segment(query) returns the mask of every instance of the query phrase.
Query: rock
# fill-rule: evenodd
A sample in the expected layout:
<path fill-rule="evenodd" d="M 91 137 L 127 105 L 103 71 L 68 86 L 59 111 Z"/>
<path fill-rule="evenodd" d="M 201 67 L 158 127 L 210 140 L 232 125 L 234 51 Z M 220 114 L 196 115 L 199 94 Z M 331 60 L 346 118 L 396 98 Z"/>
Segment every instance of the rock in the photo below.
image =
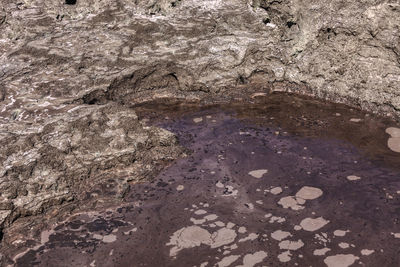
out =
<path fill-rule="evenodd" d="M 97 199 L 104 200 L 122 197 L 130 190 L 127 183 L 153 177 L 162 162 L 176 159 L 182 152 L 174 135 L 166 130 L 147 126 L 139 121 L 134 111 L 139 105 L 158 99 L 205 100 L 229 101 L 239 97 L 256 101 L 273 91 L 288 91 L 346 103 L 369 110 L 400 116 L 400 29 L 399 4 L 385 1 L 306 1 L 232 0 L 220 1 L 164 0 L 76 1 L 70 4 L 57 0 L 38 0 L 12 1 L 0 0 L 0 85 L 0 128 L 0 152 L 1 206 L 5 213 L 4 228 L 19 217 L 45 213 L 55 207 L 66 207 L 69 200 L 78 207 L 92 202 L 92 194 L 98 194 Z M 397 137 L 392 136 L 388 145 L 397 151 Z"/>
<path fill-rule="evenodd" d="M 131 181 L 143 179 L 145 173 L 156 170 L 154 166 L 158 162 L 174 159 L 181 153 L 180 149 L 173 134 L 165 130 L 152 127 L 145 127 L 140 124 L 136 115 L 131 110 L 113 105 L 95 106 L 70 112 L 70 118 L 60 117 L 43 125 L 35 125 L 36 132 L 21 134 L 12 142 L 11 134 L 0 140 L 1 145 L 4 149 L 0 153 L 1 165 L 5 167 L 6 171 L 0 178 L 3 182 L 0 186 L 3 195 L 12 201 L 0 204 L 6 208 L 13 208 L 7 213 L 7 217 L 11 213 L 28 215 L 41 213 L 53 206 L 58 205 L 73 198 L 79 201 L 86 201 L 92 191 L 103 192 L 99 197 L 113 196 L 122 198 L 129 190 L 129 185 L 123 177 L 129 176 Z M 108 173 L 113 173 L 112 179 L 107 178 Z M 111 183 L 112 187 L 102 186 Z M 143 167 L 150 163 L 150 167 Z"/>
<path fill-rule="evenodd" d="M 14 70 L 6 74 L 7 82 L 5 88 L 10 95 L 16 95 L 16 88 L 29 88 L 31 84 L 35 84 L 29 95 L 30 100 L 49 96 L 88 103 L 105 103 L 111 100 L 130 105 L 163 96 L 188 98 L 192 97 L 203 98 L 208 96 L 229 97 L 245 92 L 249 97 L 271 91 L 292 91 L 355 105 L 370 110 L 393 113 L 399 115 L 400 101 L 399 79 L 400 75 L 399 18 L 399 4 L 380 1 L 370 2 L 350 0 L 344 4 L 339 0 L 328 3 L 305 3 L 298 1 L 275 1 L 251 0 L 252 9 L 248 9 L 248 1 L 233 0 L 225 1 L 166 0 L 138 1 L 123 0 L 119 5 L 112 1 L 79 1 L 74 5 L 65 5 L 63 1 L 52 0 L 48 1 L 30 0 L 17 7 L 10 2 L 4 3 L 4 12 L 7 16 L 7 24 L 2 25 L 0 51 L 4 52 L 13 46 L 13 52 L 0 59 L 1 65 Z M 32 110 L 44 110 L 40 105 L 21 97 L 18 106 L 30 105 Z M 23 70 L 29 70 L 29 82 L 19 79 L 18 74 Z M 69 32 L 67 25 L 72 25 L 77 32 Z M 8 106 L 7 112 L 16 107 Z M 45 65 L 46 69 L 34 67 Z M 132 40 L 128 46 L 125 40 Z"/>
<path fill-rule="evenodd" d="M 4 101 L 6 97 L 6 92 L 4 87 L 2 86 L 0 86 L 0 102 Z"/>
<path fill-rule="evenodd" d="M 0 210 L 0 226 L 4 226 L 3 225 L 5 221 L 11 213 L 11 210 Z"/>
<path fill-rule="evenodd" d="M 6 18 L 6 12 L 4 10 L 0 10 L 0 26 L 5 22 Z"/>

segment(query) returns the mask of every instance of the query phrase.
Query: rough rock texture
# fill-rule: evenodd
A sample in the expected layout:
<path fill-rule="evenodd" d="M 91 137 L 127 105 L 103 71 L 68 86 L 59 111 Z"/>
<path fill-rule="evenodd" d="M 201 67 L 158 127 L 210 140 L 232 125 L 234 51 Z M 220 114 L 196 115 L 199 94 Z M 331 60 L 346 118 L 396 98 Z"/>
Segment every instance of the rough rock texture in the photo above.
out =
<path fill-rule="evenodd" d="M 375 111 L 400 115 L 400 6 L 397 1 L 382 0 L 368 1 L 351 0 L 347 1 L 258 0 L 179 0 L 136 0 L 98 1 L 26 0 L 20 1 L 0 0 L 0 143 L 2 147 L 0 151 L 1 225 L 7 226 L 18 217 L 39 213 L 54 205 L 67 201 L 84 199 L 87 189 L 108 184 L 107 174 L 113 172 L 113 189 L 116 195 L 123 195 L 128 179 L 139 180 L 144 178 L 146 171 L 156 170 L 154 163 L 175 158 L 181 153 L 172 134 L 153 128 L 148 128 L 135 117 L 132 107 L 143 102 L 157 98 L 214 99 L 228 100 L 238 96 L 245 98 L 256 92 L 283 90 L 313 95 Z"/>
<path fill-rule="evenodd" d="M 2 133 L 0 143 L 2 148 L 0 152 L 0 160 L 3 167 L 0 172 L 1 208 L 0 214 L 1 224 L 5 226 L 20 216 L 35 215 L 42 212 L 51 206 L 58 205 L 66 201 L 79 200 L 90 200 L 99 195 L 122 198 L 129 188 L 129 182 L 139 180 L 155 171 L 159 162 L 175 159 L 182 151 L 177 145 L 175 136 L 171 133 L 160 128 L 148 127 L 144 126 L 139 122 L 135 113 L 130 110 L 113 105 L 107 105 L 103 107 L 97 106 L 88 107 L 67 111 L 68 116 L 60 116 L 51 119 L 43 124 L 36 123 L 20 125 L 13 123 L 5 127 L 7 134 Z"/>
<path fill-rule="evenodd" d="M 75 100 L 90 99 L 88 104 L 108 100 L 132 103 L 156 96 L 191 97 L 190 91 L 201 97 L 206 93 L 226 95 L 236 90 L 243 90 L 243 85 L 279 90 L 291 90 L 349 103 L 369 109 L 399 113 L 400 105 L 399 83 L 400 79 L 400 19 L 399 15 L 400 7 L 397 1 L 346 1 L 336 0 L 328 2 L 315 1 L 219 0 L 197 1 L 192 0 L 114 1 L 78 1 L 73 5 L 68 5 L 60 0 L 45 1 L 27 0 L 16 3 L 3 0 L 0 47 L 2 96 L 7 107 L 3 112 L 3 121 L 7 112 L 19 107 L 38 109 L 37 101 L 45 96 L 58 98 L 52 105 Z M 94 95 L 104 97 L 100 99 L 92 99 Z"/>

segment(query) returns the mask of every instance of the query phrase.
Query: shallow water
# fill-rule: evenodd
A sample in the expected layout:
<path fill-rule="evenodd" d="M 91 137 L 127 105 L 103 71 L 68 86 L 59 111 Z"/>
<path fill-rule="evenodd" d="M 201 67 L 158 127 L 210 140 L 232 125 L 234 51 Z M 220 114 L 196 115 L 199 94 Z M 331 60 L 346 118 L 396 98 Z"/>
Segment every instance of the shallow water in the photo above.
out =
<path fill-rule="evenodd" d="M 176 133 L 181 144 L 188 149 L 187 156 L 176 161 L 159 174 L 154 181 L 133 185 L 125 203 L 119 207 L 79 214 L 44 233 L 41 244 L 34 249 L 14 257 L 20 267 L 34 262 L 42 266 L 195 266 L 324 266 L 349 266 L 354 263 L 361 266 L 397 266 L 400 261 L 400 154 L 392 151 L 386 146 L 389 135 L 384 132 L 387 127 L 396 127 L 396 123 L 338 105 L 318 102 L 312 99 L 276 94 L 248 104 L 238 103 L 202 106 L 186 103 L 151 103 L 136 108 L 139 116 L 149 124 L 157 125 Z"/>

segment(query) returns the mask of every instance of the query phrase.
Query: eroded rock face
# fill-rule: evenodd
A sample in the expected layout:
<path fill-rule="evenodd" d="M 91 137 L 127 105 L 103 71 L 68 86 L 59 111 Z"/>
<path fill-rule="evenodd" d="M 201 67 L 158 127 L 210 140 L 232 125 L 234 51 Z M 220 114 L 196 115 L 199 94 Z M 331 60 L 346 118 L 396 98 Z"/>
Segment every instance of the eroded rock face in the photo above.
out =
<path fill-rule="evenodd" d="M 5 110 L 10 111 L 23 104 L 27 107 L 27 93 L 30 100 L 50 96 L 75 101 L 90 99 L 96 94 L 100 99 L 88 103 L 102 103 L 109 100 L 132 103 L 161 96 L 195 98 L 202 98 L 215 94 L 224 96 L 243 91 L 245 87 L 262 90 L 287 90 L 311 94 L 375 110 L 396 113 L 400 106 L 399 84 L 400 76 L 399 4 L 395 1 L 332 1 L 328 4 L 317 1 L 210 0 L 206 1 L 181 0 L 125 1 L 77 1 L 73 6 L 61 1 L 27 1 L 17 4 L 3 0 L 4 11 L 0 46 L 2 71 L 0 77 L 7 93 L 6 104 L 16 101 Z"/>
<path fill-rule="evenodd" d="M 0 0 L 0 143 L 2 147 L 0 151 L 0 199 L 0 223 L 4 228 L 18 217 L 40 213 L 55 205 L 59 205 L 67 201 L 84 201 L 94 194 L 123 196 L 129 181 L 143 179 L 157 169 L 157 163 L 178 157 L 181 151 L 171 133 L 154 128 L 148 128 L 136 118 L 133 108 L 138 104 L 158 98 L 178 98 L 192 100 L 247 98 L 267 93 L 272 90 L 298 92 L 347 103 L 374 111 L 400 115 L 400 19 L 398 15 L 400 7 L 397 1 L 325 1 L 208 0 L 96 1 L 30 0 L 20 1 Z"/>
<path fill-rule="evenodd" d="M 113 105 L 87 107 L 67 111 L 68 116 L 61 116 L 50 119 L 42 125 L 38 124 L 25 125 L 23 130 L 15 124 L 10 124 L 7 128 L 10 134 L 2 134 L 0 157 L 0 163 L 3 167 L 0 173 L 1 207 L 2 211 L 1 224 L 6 226 L 18 217 L 38 214 L 55 205 L 59 205 L 66 201 L 78 200 L 82 201 L 94 199 L 98 196 L 116 198 L 122 198 L 129 188 L 129 182 L 145 178 L 148 174 L 157 170 L 157 165 L 163 161 L 175 159 L 181 152 L 174 135 L 163 129 L 143 126 L 138 120 L 136 114 L 131 110 Z"/>

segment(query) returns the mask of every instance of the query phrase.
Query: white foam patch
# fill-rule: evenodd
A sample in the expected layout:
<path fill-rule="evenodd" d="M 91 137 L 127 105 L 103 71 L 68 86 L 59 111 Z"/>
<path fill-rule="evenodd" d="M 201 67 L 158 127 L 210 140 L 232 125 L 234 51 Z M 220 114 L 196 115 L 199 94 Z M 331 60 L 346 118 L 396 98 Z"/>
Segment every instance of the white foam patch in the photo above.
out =
<path fill-rule="evenodd" d="M 304 186 L 297 192 L 295 196 L 290 196 L 282 197 L 278 202 L 278 204 L 287 209 L 289 208 L 293 210 L 300 210 L 304 209 L 304 206 L 303 206 L 306 202 L 306 200 L 313 200 L 322 196 L 323 192 L 321 189 L 314 187 Z"/>
<path fill-rule="evenodd" d="M 177 191 L 181 191 L 184 190 L 184 186 L 182 185 L 178 185 L 176 189 Z"/>
<path fill-rule="evenodd" d="M 203 118 L 199 117 L 200 118 L 195 118 L 192 120 L 196 123 L 199 123 L 203 121 Z"/>
<path fill-rule="evenodd" d="M 230 256 L 224 257 L 221 261 L 217 263 L 218 267 L 227 267 L 229 266 L 241 257 L 241 255 L 232 255 Z"/>
<path fill-rule="evenodd" d="M 185 227 L 177 231 L 170 237 L 170 241 L 165 245 L 169 246 L 173 246 L 170 250 L 170 256 L 175 258 L 180 251 L 184 249 L 196 247 L 202 245 L 207 245 L 213 248 L 220 247 L 232 243 L 235 239 L 237 235 L 235 231 L 231 229 L 226 228 L 222 228 L 215 232 L 211 234 L 205 229 L 198 226 L 188 226 L 190 227 Z"/>
<path fill-rule="evenodd" d="M 400 233 L 390 233 L 396 238 L 400 238 Z"/>
<path fill-rule="evenodd" d="M 342 242 L 338 244 L 339 247 L 343 249 L 349 248 L 351 246 L 349 244 L 345 242 Z"/>
<path fill-rule="evenodd" d="M 338 254 L 336 255 L 330 256 L 324 259 L 325 264 L 329 267 L 346 267 L 350 266 L 355 263 L 355 261 L 359 259 L 360 258 L 351 254 Z"/>
<path fill-rule="evenodd" d="M 282 250 L 297 250 L 304 246 L 304 243 L 300 240 L 296 241 L 284 240 L 279 243 L 279 248 Z"/>
<path fill-rule="evenodd" d="M 347 229 L 347 231 L 341 230 L 335 230 L 333 233 L 334 235 L 340 237 L 344 237 L 348 231 Z"/>
<path fill-rule="evenodd" d="M 286 221 L 286 219 L 282 217 L 277 216 L 273 216 L 271 217 L 270 218 L 269 223 L 277 223 L 275 222 L 279 223 L 282 223 Z"/>
<path fill-rule="evenodd" d="M 238 232 L 244 234 L 242 233 L 246 233 L 247 230 L 246 227 L 242 227 L 244 226 L 240 227 L 239 226 Z"/>
<path fill-rule="evenodd" d="M 234 244 L 229 247 L 231 250 L 234 250 L 238 248 L 238 245 L 236 244 Z"/>
<path fill-rule="evenodd" d="M 332 249 L 328 248 L 323 248 L 321 249 L 317 249 L 313 251 L 313 255 L 319 256 L 323 256 L 324 255 Z"/>
<path fill-rule="evenodd" d="M 174 246 L 170 250 L 170 256 L 176 256 L 178 253 L 180 251 L 187 248 L 191 248 L 199 246 L 203 244 L 207 245 L 211 245 L 211 234 L 206 230 L 198 226 L 190 226 L 181 229 L 177 231 L 170 237 L 170 241 L 165 245 L 170 246 Z"/>
<path fill-rule="evenodd" d="M 272 188 L 269 192 L 275 195 L 277 195 L 281 193 L 283 192 L 281 191 L 283 191 L 281 187 L 276 187 Z"/>
<path fill-rule="evenodd" d="M 385 132 L 391 136 L 391 137 L 396 138 L 400 138 L 400 128 L 392 127 L 388 127 L 390 128 L 387 128 Z"/>
<path fill-rule="evenodd" d="M 347 179 L 350 181 L 354 181 L 362 179 L 361 178 L 361 177 L 354 175 L 349 175 L 351 176 L 347 176 Z"/>
<path fill-rule="evenodd" d="M 301 198 L 305 200 L 312 200 L 320 197 L 321 195 L 322 197 L 323 192 L 321 189 L 314 187 L 304 186 L 296 193 L 296 197 Z"/>
<path fill-rule="evenodd" d="M 220 221 L 216 221 L 218 222 L 215 222 L 215 225 L 219 227 L 224 227 L 225 225 L 226 224 Z"/>
<path fill-rule="evenodd" d="M 204 217 L 204 219 L 208 221 L 212 221 L 217 219 L 219 217 L 215 214 L 211 214 Z"/>
<path fill-rule="evenodd" d="M 259 236 L 259 235 L 254 233 L 250 233 L 247 237 L 240 239 L 238 242 L 252 241 L 258 238 Z"/>
<path fill-rule="evenodd" d="M 361 251 L 361 255 L 368 256 L 374 253 L 375 251 L 376 250 L 362 249 Z"/>
<path fill-rule="evenodd" d="M 311 218 L 306 218 L 301 221 L 300 225 L 303 229 L 303 230 L 312 232 L 320 229 L 330 222 L 322 217 L 320 217 L 315 219 Z"/>
<path fill-rule="evenodd" d="M 303 205 L 306 203 L 306 200 L 302 198 L 296 197 L 295 200 L 296 200 L 298 204 Z"/>
<path fill-rule="evenodd" d="M 198 225 L 200 225 L 206 222 L 206 219 L 200 219 L 190 218 L 190 220 L 193 224 Z"/>
<path fill-rule="evenodd" d="M 291 255 L 290 251 L 286 251 L 284 252 L 283 252 L 280 254 L 278 256 L 279 261 L 284 263 L 285 262 L 289 262 L 291 259 Z"/>
<path fill-rule="evenodd" d="M 268 254 L 266 252 L 262 251 L 258 251 L 253 254 L 248 254 L 244 256 L 243 261 L 243 265 L 236 266 L 239 267 L 252 267 L 261 262 L 266 258 Z"/>
<path fill-rule="evenodd" d="M 102 241 L 106 243 L 111 243 L 116 241 L 117 240 L 117 236 L 112 234 L 108 235 L 107 235 L 103 237 Z"/>
<path fill-rule="evenodd" d="M 271 237 L 276 240 L 279 241 L 280 241 L 289 237 L 292 236 L 290 232 L 282 231 L 283 230 L 278 230 L 276 231 L 272 233 L 271 232 Z"/>
<path fill-rule="evenodd" d="M 400 138 L 398 137 L 394 138 L 392 137 L 391 136 L 388 140 L 387 144 L 390 150 L 391 150 L 397 153 L 400 153 Z"/>
<path fill-rule="evenodd" d="M 212 239 L 211 248 L 215 248 L 228 244 L 232 243 L 235 239 L 237 235 L 235 231 L 231 229 L 226 228 L 222 228 L 215 232 L 213 233 L 211 237 Z"/>
<path fill-rule="evenodd" d="M 249 172 L 248 174 L 254 177 L 254 178 L 258 178 L 258 179 L 262 178 L 264 174 L 268 173 L 268 170 L 266 169 L 260 169 L 258 170 L 254 170 Z"/>
<path fill-rule="evenodd" d="M 236 225 L 234 223 L 230 222 L 228 222 L 226 227 L 230 229 L 234 227 Z"/>
<path fill-rule="evenodd" d="M 194 212 L 196 215 L 202 215 L 207 213 L 207 211 L 201 209 Z"/>
<path fill-rule="evenodd" d="M 322 233 L 320 234 L 315 234 L 315 237 L 314 238 L 325 244 L 328 242 L 330 242 L 330 239 L 329 239 L 327 234 L 326 233 Z"/>
<path fill-rule="evenodd" d="M 280 205 L 284 208 L 287 209 L 289 208 L 293 210 L 300 210 L 304 209 L 304 206 L 298 205 L 301 203 L 298 203 L 296 199 L 292 196 L 286 196 L 288 197 L 284 197 L 279 200 L 278 203 Z"/>

